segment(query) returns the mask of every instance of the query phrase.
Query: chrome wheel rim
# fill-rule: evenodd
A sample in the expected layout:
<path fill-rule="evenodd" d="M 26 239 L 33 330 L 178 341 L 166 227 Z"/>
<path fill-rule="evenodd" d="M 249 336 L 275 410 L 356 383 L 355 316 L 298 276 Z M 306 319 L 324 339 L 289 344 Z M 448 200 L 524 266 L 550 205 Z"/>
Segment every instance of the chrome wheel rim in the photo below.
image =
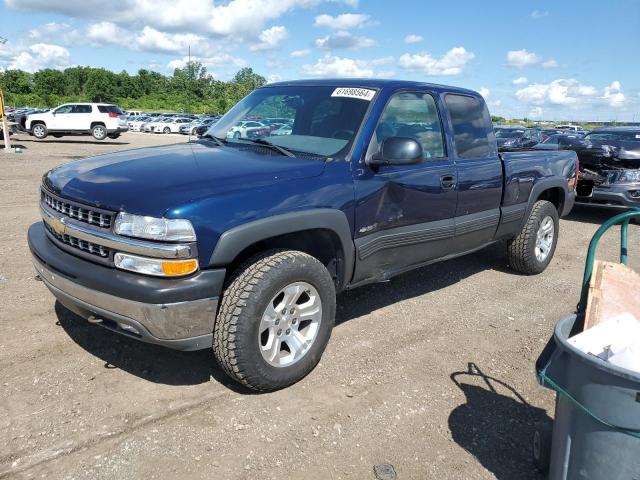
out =
<path fill-rule="evenodd" d="M 285 367 L 295 364 L 305 356 L 317 338 L 322 317 L 322 303 L 318 291 L 310 284 L 306 282 L 294 282 L 281 289 L 271 300 L 267 306 L 261 318 L 258 333 L 258 343 L 260 351 L 265 361 L 274 367 Z"/>
<path fill-rule="evenodd" d="M 550 253 L 554 242 L 555 225 L 552 216 L 545 216 L 542 220 L 538 229 L 536 239 L 535 254 L 538 261 L 542 262 L 546 260 Z"/>
<path fill-rule="evenodd" d="M 97 127 L 95 128 L 94 129 L 94 135 L 99 138 L 101 138 L 105 136 L 105 132 L 103 128 L 101 127 Z"/>
<path fill-rule="evenodd" d="M 44 128 L 38 125 L 34 127 L 33 131 L 35 136 L 38 137 L 43 136 L 44 134 Z"/>

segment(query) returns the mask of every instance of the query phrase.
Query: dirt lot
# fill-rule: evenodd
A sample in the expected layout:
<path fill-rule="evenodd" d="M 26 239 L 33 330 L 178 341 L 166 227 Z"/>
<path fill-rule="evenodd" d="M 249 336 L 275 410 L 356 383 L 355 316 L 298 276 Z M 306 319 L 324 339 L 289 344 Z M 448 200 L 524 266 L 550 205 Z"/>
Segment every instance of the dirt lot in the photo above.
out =
<path fill-rule="evenodd" d="M 133 341 L 89 324 L 57 305 L 42 283 L 35 280 L 25 237 L 28 226 L 38 220 L 38 187 L 42 173 L 58 164 L 90 155 L 153 144 L 186 141 L 186 137 L 130 134 L 100 144 L 85 138 L 36 141 L 25 135 L 12 138 L 25 153 L 0 155 L 0 224 L 4 233 L 0 241 L 0 433 L 0 478 L 99 479 L 159 478 L 272 479 L 372 479 L 374 464 L 393 463 L 400 479 L 538 479 L 530 461 L 529 441 L 534 423 L 553 416 L 553 395 L 536 384 L 532 368 L 557 319 L 575 309 L 587 244 L 594 230 L 609 214 L 579 209 L 561 223 L 560 244 L 549 270 L 537 277 L 523 277 L 508 270 L 501 246 L 403 275 L 387 283 L 358 289 L 339 296 L 338 324 L 320 366 L 302 382 L 283 391 L 256 396 L 231 384 L 216 365 L 211 351 L 181 353 Z M 615 259 L 619 239 L 612 234 L 603 246 L 600 256 Z M 633 226 L 631 254 L 640 252 L 640 227 Z"/>

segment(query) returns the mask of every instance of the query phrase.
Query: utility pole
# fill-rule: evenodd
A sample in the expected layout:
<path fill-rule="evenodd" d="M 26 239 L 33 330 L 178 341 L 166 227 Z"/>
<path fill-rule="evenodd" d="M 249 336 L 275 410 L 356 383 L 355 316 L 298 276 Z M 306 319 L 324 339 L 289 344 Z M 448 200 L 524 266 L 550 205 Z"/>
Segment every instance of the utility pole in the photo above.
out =
<path fill-rule="evenodd" d="M 0 118 L 2 121 L 2 132 L 4 140 L 5 148 L 5 153 L 9 152 L 11 148 L 11 145 L 8 125 L 5 113 L 5 107 L 4 98 L 1 88 L 0 91 Z"/>

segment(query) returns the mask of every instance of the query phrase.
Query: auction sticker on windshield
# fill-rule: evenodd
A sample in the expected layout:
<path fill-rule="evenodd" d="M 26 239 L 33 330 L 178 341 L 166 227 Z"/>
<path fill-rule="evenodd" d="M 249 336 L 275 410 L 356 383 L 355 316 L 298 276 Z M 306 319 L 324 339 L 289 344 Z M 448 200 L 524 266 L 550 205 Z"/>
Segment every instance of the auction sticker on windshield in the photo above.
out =
<path fill-rule="evenodd" d="M 360 88 L 351 88 L 341 87 L 334 90 L 331 96 L 334 97 L 343 97 L 361 99 L 368 101 L 371 101 L 374 96 L 376 92 L 375 90 Z"/>

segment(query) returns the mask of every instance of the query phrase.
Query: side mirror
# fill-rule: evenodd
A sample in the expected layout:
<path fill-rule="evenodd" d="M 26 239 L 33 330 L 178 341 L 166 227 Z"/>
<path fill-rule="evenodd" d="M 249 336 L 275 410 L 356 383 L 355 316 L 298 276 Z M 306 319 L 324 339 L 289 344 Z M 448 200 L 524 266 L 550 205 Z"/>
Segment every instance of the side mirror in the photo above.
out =
<path fill-rule="evenodd" d="M 379 152 L 373 155 L 368 163 L 373 166 L 390 165 L 409 165 L 421 163 L 424 159 L 422 145 L 413 138 L 403 137 L 388 137 L 383 141 Z"/>

